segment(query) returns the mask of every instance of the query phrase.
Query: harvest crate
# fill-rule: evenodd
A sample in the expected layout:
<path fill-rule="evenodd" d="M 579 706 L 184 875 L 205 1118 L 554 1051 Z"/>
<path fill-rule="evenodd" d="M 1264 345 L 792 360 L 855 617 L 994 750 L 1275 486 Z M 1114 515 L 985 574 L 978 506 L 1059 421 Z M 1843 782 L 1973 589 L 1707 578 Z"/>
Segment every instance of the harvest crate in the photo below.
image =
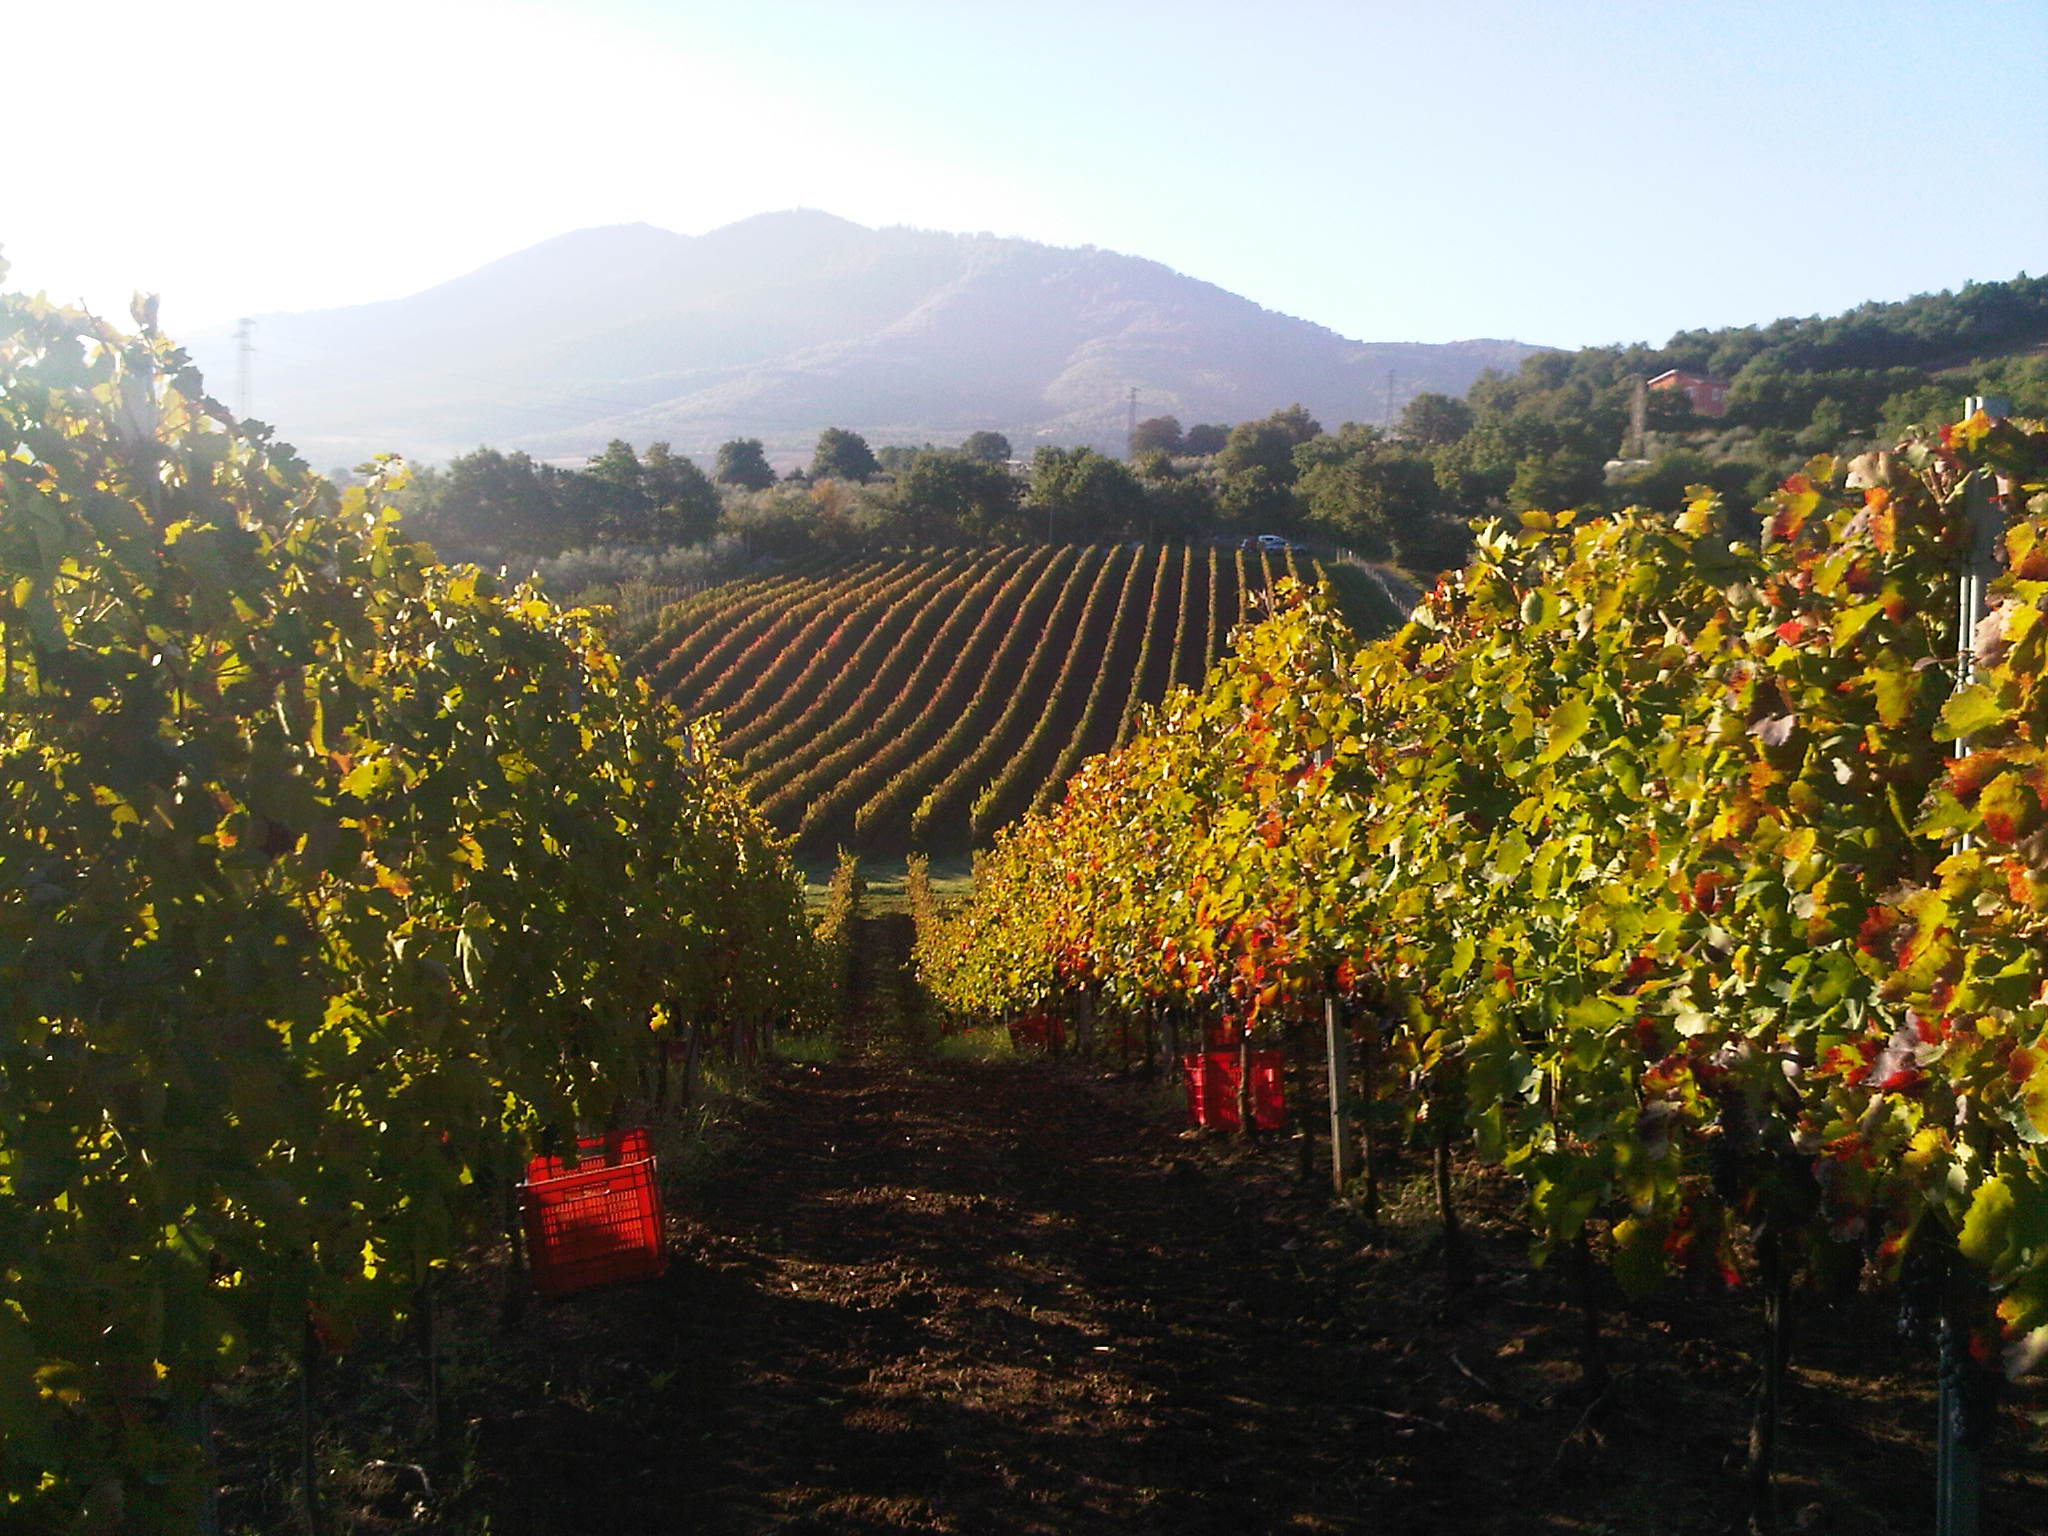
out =
<path fill-rule="evenodd" d="M 1207 1051 L 1187 1055 L 1183 1060 L 1190 1123 L 1199 1127 L 1238 1127 L 1237 1095 L 1240 1071 L 1237 1049 Z M 1285 1125 L 1284 1084 L 1285 1052 L 1276 1047 L 1251 1052 L 1253 1118 L 1256 1129 L 1277 1130 Z"/>
<path fill-rule="evenodd" d="M 579 1165 L 572 1171 L 560 1157 L 532 1158 L 519 1195 L 534 1286 L 545 1297 L 568 1295 L 600 1284 L 652 1278 L 666 1267 L 661 1205 L 650 1139 L 643 1128 L 579 1141 Z"/>
<path fill-rule="evenodd" d="M 1035 1049 L 1042 1051 L 1057 1050 L 1065 1045 L 1065 1023 L 1059 1016 L 1043 1013 L 1035 1013 L 1011 1022 L 1008 1027 L 1013 1048 L 1017 1050 Z"/>
<path fill-rule="evenodd" d="M 559 1177 L 595 1166 L 619 1166 L 636 1161 L 651 1161 L 653 1156 L 649 1132 L 645 1128 L 634 1127 L 604 1136 L 579 1138 L 577 1167 L 573 1171 L 565 1159 L 557 1156 L 537 1156 L 530 1160 L 526 1177 L 528 1183 Z"/>

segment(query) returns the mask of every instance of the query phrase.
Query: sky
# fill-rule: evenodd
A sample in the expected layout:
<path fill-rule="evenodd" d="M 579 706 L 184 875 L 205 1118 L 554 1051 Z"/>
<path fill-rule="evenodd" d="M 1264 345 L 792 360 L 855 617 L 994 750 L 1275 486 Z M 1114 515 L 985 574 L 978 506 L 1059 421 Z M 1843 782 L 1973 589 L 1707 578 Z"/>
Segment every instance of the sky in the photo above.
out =
<path fill-rule="evenodd" d="M 2048 269 L 2048 136 L 2035 101 L 2048 69 L 2048 0 L 1552 3 L 1548 0 L 1183 1 L 801 0 L 489 0 L 210 0 L 204 7 L 139 0 L 0 0 L 10 65 L 0 106 L 15 154 L 0 195 L 0 255 L 14 266 L 4 286 L 121 314 L 134 290 L 157 292 L 173 336 L 237 317 L 401 297 L 571 229 L 637 220 L 696 235 L 760 212 L 809 206 L 866 224 L 984 232 L 1139 254 L 1361 341 L 1511 338 L 1563 346 L 1664 339 L 1678 329 L 1769 321 Z"/>

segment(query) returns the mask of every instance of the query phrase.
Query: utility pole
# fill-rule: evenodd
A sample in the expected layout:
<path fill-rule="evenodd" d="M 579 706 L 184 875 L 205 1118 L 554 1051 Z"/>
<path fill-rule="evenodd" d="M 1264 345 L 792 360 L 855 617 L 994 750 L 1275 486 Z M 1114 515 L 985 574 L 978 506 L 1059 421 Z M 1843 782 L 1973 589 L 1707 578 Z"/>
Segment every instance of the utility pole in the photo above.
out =
<path fill-rule="evenodd" d="M 1394 405 L 1396 380 L 1396 371 L 1390 368 L 1387 377 L 1384 411 L 1383 418 L 1386 426 L 1391 429 L 1396 421 Z"/>
<path fill-rule="evenodd" d="M 1127 412 L 1126 462 L 1135 462 L 1135 431 L 1137 423 L 1137 410 L 1138 390 L 1136 386 L 1131 386 L 1128 393 Z"/>
<path fill-rule="evenodd" d="M 248 420 L 252 407 L 253 360 L 254 350 L 253 343 L 254 319 L 244 316 L 237 321 L 234 335 L 237 347 L 237 381 L 235 403 L 235 412 L 239 419 Z"/>

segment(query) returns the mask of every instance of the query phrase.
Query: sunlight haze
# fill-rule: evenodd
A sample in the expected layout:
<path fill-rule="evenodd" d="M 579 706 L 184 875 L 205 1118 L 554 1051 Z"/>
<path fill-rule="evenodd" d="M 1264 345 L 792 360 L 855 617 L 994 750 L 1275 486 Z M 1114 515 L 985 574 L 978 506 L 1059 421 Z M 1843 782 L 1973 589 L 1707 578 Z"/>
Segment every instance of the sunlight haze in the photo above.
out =
<path fill-rule="evenodd" d="M 577 227 L 638 221 L 693 235 L 776 208 L 816 207 L 862 223 L 1004 234 L 1141 255 L 1360 340 L 1498 336 L 1561 345 L 1662 338 L 1675 329 L 1819 312 L 2041 268 L 2048 239 L 2048 148 L 2008 84 L 2048 69 L 2048 10 L 2028 0 L 1980 5 L 1710 4 L 1676 10 L 1575 4 L 1095 6 L 806 5 L 366 3 L 346 8 L 234 0 L 202 11 L 119 1 L 17 13 L 7 24 L 17 56 L 71 62 L 13 72 L 9 115 L 44 135 L 45 176 L 0 214 L 10 284 L 120 312 L 132 289 L 157 290 L 173 333 L 249 315 L 396 298 Z M 1863 92 L 1907 73 L 1914 89 Z"/>

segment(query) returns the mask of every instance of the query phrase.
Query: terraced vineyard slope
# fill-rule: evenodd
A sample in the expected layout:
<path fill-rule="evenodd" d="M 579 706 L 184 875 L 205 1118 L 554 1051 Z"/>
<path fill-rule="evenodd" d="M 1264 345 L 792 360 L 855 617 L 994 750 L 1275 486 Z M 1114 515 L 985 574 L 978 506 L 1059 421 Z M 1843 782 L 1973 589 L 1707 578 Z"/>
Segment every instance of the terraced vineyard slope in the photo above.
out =
<path fill-rule="evenodd" d="M 1270 584 L 1289 574 L 1313 583 L 1331 575 L 1312 557 L 1182 544 L 963 550 L 814 567 L 713 588 L 665 611 L 649 626 L 629 665 L 688 715 L 718 714 L 749 795 L 804 853 L 823 854 L 842 844 L 885 855 L 914 847 L 953 851 L 985 843 L 999 824 L 1050 798 L 1088 755 L 1110 749 L 1130 734 L 1144 704 L 1157 703 L 1174 684 L 1197 682 Z M 1367 629 L 1390 618 L 1358 602 L 1354 618 Z"/>

